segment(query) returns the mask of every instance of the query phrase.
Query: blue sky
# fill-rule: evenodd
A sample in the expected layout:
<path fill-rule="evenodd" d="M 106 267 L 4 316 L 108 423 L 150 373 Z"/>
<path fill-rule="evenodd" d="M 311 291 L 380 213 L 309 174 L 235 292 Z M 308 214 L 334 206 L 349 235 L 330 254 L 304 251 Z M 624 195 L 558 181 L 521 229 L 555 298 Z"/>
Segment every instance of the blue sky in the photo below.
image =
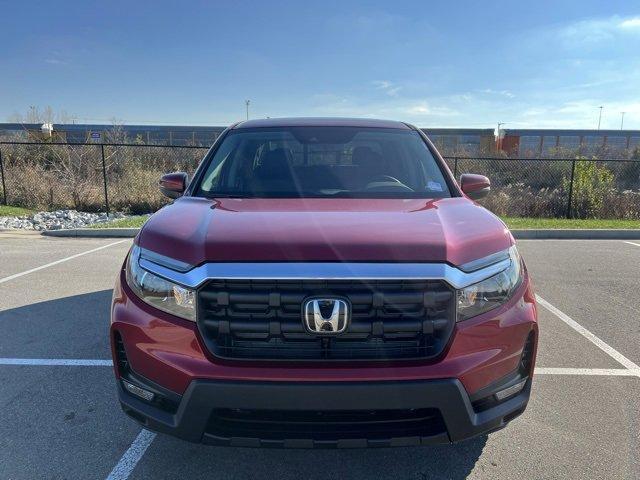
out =
<path fill-rule="evenodd" d="M 251 98 L 251 116 L 365 116 L 406 120 L 425 127 L 493 127 L 505 121 L 505 128 L 596 128 L 599 105 L 604 106 L 602 128 L 620 128 L 620 112 L 625 111 L 625 127 L 640 129 L 640 2 L 591 0 L 522 2 L 504 1 L 406 1 L 190 2 L 115 2 L 20 2 L 0 0 L 0 122 L 32 106 L 49 106 L 82 122 L 102 122 L 223 125 L 245 118 L 244 99 Z"/>

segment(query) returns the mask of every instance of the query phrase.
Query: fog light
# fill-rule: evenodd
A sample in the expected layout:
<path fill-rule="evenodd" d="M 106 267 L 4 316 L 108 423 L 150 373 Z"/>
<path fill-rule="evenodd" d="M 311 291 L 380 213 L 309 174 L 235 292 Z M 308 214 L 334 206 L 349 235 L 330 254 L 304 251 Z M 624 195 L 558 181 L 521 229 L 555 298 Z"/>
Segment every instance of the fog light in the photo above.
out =
<path fill-rule="evenodd" d="M 527 381 L 527 377 L 517 383 L 505 389 L 499 391 L 494 394 L 496 399 L 500 401 L 504 400 L 520 392 L 524 387 Z"/>
<path fill-rule="evenodd" d="M 147 401 L 152 401 L 154 397 L 154 393 L 146 390 L 138 386 L 128 382 L 126 380 L 122 380 L 122 384 L 127 391 Z"/>

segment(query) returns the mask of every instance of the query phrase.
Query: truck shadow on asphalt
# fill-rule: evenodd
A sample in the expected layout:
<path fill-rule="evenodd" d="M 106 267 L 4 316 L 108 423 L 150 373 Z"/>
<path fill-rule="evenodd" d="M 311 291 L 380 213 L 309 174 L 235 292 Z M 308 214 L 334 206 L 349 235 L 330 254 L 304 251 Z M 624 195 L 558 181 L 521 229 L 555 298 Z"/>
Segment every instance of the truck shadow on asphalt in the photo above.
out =
<path fill-rule="evenodd" d="M 108 330 L 112 290 L 108 289 L 44 301 L 2 310 L 3 306 L 0 302 L 0 357 L 103 359 L 111 358 Z M 61 277 L 60 282 L 66 281 Z"/>

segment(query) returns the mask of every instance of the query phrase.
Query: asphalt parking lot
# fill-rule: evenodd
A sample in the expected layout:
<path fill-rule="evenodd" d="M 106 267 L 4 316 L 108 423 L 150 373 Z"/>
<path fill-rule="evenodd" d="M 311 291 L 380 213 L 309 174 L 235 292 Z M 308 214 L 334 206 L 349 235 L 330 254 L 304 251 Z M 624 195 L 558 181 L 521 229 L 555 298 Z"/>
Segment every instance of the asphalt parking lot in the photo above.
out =
<path fill-rule="evenodd" d="M 532 400 L 525 414 L 502 431 L 451 446 L 401 448 L 377 450 L 284 450 L 205 447 L 146 432 L 121 413 L 116 398 L 108 344 L 108 308 L 113 280 L 132 241 L 109 239 L 60 239 L 0 231 L 0 401 L 2 408 L 0 427 L 0 479 L 208 478 L 293 479 L 373 478 L 406 479 L 449 478 L 640 478 L 640 294 L 640 242 L 608 241 L 519 241 L 542 304 L 539 310 L 541 336 Z"/>

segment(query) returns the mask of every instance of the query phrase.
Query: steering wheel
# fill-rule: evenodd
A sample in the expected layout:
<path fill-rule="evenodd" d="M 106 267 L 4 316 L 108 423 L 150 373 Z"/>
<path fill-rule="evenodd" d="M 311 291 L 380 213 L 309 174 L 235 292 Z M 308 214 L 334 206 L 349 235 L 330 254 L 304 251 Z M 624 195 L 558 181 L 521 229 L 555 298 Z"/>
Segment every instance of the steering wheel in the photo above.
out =
<path fill-rule="evenodd" d="M 398 179 L 392 176 L 388 175 L 378 175 L 369 181 L 365 187 L 365 190 L 389 191 L 387 190 L 391 189 L 401 189 L 409 192 L 413 192 L 414 190 L 403 183 Z"/>

